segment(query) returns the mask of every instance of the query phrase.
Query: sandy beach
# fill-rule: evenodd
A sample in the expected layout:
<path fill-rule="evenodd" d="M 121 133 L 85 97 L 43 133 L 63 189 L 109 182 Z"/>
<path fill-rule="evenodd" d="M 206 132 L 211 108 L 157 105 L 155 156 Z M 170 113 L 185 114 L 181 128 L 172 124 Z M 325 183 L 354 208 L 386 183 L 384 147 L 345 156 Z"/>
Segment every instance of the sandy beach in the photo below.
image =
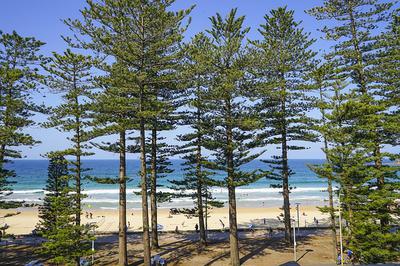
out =
<path fill-rule="evenodd" d="M 279 221 L 278 216 L 282 211 L 277 207 L 270 207 L 268 208 L 238 208 L 237 215 L 239 228 L 248 228 L 249 224 L 254 224 L 256 228 L 274 228 L 283 227 L 283 224 Z M 0 210 L 0 216 L 17 211 L 22 212 L 17 215 L 0 219 L 1 227 L 5 223 L 10 226 L 6 233 L 15 235 L 30 234 L 35 227 L 39 220 L 37 208 L 22 208 L 15 210 Z M 83 223 L 95 222 L 97 225 L 97 233 L 118 232 L 118 210 L 87 209 L 82 211 Z M 177 226 L 179 231 L 190 231 L 195 230 L 195 226 L 198 221 L 198 217 L 191 217 L 183 214 L 169 215 L 169 209 L 161 208 L 158 211 L 158 223 L 163 227 L 162 231 L 174 231 Z M 327 221 L 327 216 L 322 214 L 315 206 L 300 206 L 300 227 L 309 226 L 315 226 L 314 217 L 319 221 L 318 225 L 322 226 Z M 222 222 L 225 228 L 229 227 L 228 216 L 228 208 L 212 209 L 208 219 L 208 229 L 222 229 Z M 128 231 L 141 231 L 141 224 L 142 220 L 141 211 L 137 210 L 127 210 L 127 217 Z M 291 211 L 292 217 L 297 216 L 296 209 L 293 207 Z M 92 219 L 90 219 L 90 213 L 92 213 Z M 88 212 L 88 217 L 85 216 Z"/>

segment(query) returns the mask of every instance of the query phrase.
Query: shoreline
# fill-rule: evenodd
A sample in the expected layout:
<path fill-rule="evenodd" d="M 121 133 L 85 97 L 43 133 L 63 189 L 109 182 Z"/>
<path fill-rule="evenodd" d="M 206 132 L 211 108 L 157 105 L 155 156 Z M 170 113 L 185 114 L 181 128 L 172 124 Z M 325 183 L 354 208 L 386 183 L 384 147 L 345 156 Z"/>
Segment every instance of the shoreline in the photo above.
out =
<path fill-rule="evenodd" d="M 247 229 L 251 223 L 256 229 L 283 228 L 283 223 L 278 219 L 282 210 L 278 207 L 239 207 L 237 210 L 237 221 L 239 229 Z M 0 218 L 9 213 L 22 212 L 17 215 L 0 219 L 0 227 L 6 223 L 10 226 L 6 231 L 7 234 L 21 235 L 31 234 L 39 220 L 37 207 L 0 210 Z M 118 210 L 88 209 L 84 208 L 82 212 L 82 224 L 95 222 L 97 226 L 96 233 L 109 233 L 118 232 Z M 168 208 L 160 208 L 158 211 L 158 224 L 162 225 L 162 232 L 179 230 L 177 231 L 195 231 L 195 226 L 198 222 L 198 217 L 182 214 L 170 215 Z M 329 216 L 321 213 L 316 206 L 304 206 L 300 205 L 299 212 L 300 227 L 325 226 Z M 220 230 L 229 228 L 228 208 L 224 207 L 225 208 L 213 209 L 209 212 L 208 225 L 208 230 Z M 141 224 L 142 220 L 141 210 L 137 210 L 127 209 L 127 217 L 128 232 L 138 232 L 142 230 Z M 291 216 L 296 218 L 297 214 L 295 205 L 291 207 Z M 314 221 L 314 216 L 318 221 L 318 226 Z M 92 213 L 92 219 L 90 219 L 90 213 Z"/>

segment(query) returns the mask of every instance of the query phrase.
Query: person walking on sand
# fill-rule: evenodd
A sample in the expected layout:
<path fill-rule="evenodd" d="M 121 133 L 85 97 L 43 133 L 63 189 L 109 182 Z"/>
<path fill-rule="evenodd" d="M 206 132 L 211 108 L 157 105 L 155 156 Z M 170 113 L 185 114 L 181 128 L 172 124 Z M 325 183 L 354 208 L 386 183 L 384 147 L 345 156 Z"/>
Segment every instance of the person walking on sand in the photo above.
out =
<path fill-rule="evenodd" d="M 222 232 L 225 228 L 225 226 L 222 220 L 220 218 L 219 220 L 222 226 Z"/>
<path fill-rule="evenodd" d="M 273 231 L 272 227 L 269 227 L 269 237 L 272 237 Z"/>

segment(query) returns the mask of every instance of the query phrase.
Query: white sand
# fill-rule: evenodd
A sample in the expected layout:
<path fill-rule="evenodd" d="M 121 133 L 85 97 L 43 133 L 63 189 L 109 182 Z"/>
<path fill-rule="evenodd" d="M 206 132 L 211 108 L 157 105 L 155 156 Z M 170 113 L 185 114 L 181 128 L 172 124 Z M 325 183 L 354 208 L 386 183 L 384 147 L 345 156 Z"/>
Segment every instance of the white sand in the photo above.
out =
<path fill-rule="evenodd" d="M 238 208 L 237 213 L 237 220 L 239 228 L 247 228 L 251 222 L 256 228 L 281 227 L 284 225 L 276 218 L 283 211 L 277 208 Z M 11 227 L 5 232 L 18 235 L 31 233 L 39 221 L 37 208 L 22 208 L 17 211 L 22 212 L 15 216 L 0 219 L 0 227 L 6 223 Z M 82 216 L 82 223 L 92 222 L 96 222 L 98 227 L 95 231 L 102 232 L 118 232 L 118 210 L 99 210 L 84 210 Z M 170 216 L 168 209 L 159 209 L 158 214 L 158 223 L 163 226 L 163 231 L 173 231 L 178 225 L 178 230 L 186 231 L 195 229 L 195 224 L 199 222 L 197 217 L 188 217 L 182 214 Z M 314 217 L 318 218 L 320 226 L 327 220 L 327 216 L 320 213 L 317 207 L 309 206 L 300 206 L 300 226 L 316 226 L 313 223 Z M 212 210 L 208 219 L 208 229 L 222 229 L 221 220 L 227 229 L 229 225 L 228 214 L 228 208 L 221 208 Z M 141 211 L 137 210 L 127 210 L 127 224 L 130 224 L 128 231 L 141 231 L 142 216 Z M 2 217 L 7 213 L 15 212 L 17 210 L 0 210 L 0 217 Z M 92 212 L 92 219 L 86 217 L 86 211 Z M 293 217 L 297 216 L 295 208 L 292 208 L 291 213 Z"/>

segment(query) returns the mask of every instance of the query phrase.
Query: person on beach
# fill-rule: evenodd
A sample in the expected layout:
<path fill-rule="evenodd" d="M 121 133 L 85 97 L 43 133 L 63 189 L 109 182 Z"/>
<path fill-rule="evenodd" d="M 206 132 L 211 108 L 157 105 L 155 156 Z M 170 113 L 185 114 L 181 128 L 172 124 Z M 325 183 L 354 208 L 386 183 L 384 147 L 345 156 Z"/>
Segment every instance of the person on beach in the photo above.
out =
<path fill-rule="evenodd" d="M 222 232 L 225 228 L 225 226 L 221 219 L 219 219 L 220 222 L 222 226 Z"/>
<path fill-rule="evenodd" d="M 195 229 L 196 233 L 200 232 L 199 231 L 198 224 L 196 222 Z"/>
<path fill-rule="evenodd" d="M 254 233 L 255 232 L 255 228 L 254 230 L 255 227 L 254 224 L 250 224 L 248 227 L 250 232 Z"/>

